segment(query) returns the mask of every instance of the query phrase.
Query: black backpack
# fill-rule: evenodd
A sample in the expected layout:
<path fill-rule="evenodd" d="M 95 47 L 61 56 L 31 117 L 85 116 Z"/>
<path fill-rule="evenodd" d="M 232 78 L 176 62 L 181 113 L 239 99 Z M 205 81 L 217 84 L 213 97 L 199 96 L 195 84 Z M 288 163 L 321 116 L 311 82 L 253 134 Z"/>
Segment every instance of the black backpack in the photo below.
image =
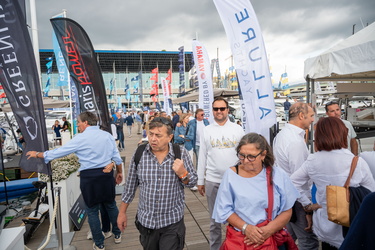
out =
<path fill-rule="evenodd" d="M 144 143 L 144 144 L 139 145 L 137 149 L 136 150 L 134 158 L 135 165 L 135 169 L 137 169 L 139 163 L 143 153 L 148 143 Z M 177 144 L 172 143 L 174 153 L 175 157 L 174 159 L 181 159 L 181 150 L 179 145 Z"/>

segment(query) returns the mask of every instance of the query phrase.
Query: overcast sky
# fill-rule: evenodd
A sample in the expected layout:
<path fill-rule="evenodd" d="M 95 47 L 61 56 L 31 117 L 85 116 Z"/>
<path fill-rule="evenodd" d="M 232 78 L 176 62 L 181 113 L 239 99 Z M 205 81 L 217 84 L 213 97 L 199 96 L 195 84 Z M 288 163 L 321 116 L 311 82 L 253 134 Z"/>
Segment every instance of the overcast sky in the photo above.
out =
<path fill-rule="evenodd" d="M 212 0 L 66 0 L 36 0 L 39 41 L 40 49 L 52 49 L 50 18 L 66 9 L 68 17 L 76 21 L 86 30 L 96 50 L 102 49 L 111 50 L 150 50 L 157 51 L 164 50 L 177 51 L 178 47 L 184 45 L 187 52 L 192 50 L 191 40 L 198 36 L 198 40 L 206 46 L 211 60 L 217 57 L 217 48 L 219 48 L 219 58 L 222 70 L 229 66 L 231 53 L 222 23 Z M 365 26 L 375 21 L 375 0 L 367 0 L 252 0 L 252 4 L 259 21 L 274 78 L 277 83 L 286 66 L 290 82 L 303 80 L 303 72 L 304 60 L 326 50 L 352 34 L 354 23 L 356 32 L 363 28 L 361 20 Z"/>

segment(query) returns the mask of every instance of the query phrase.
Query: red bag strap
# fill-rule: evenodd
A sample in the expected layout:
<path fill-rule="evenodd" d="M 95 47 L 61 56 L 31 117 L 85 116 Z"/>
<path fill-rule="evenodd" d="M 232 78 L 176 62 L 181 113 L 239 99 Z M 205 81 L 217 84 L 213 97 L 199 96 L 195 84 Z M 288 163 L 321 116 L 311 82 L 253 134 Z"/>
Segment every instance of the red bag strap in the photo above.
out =
<path fill-rule="evenodd" d="M 266 169 L 267 188 L 268 192 L 268 208 L 266 209 L 267 213 L 267 217 L 268 221 L 270 221 L 272 220 L 272 216 L 273 204 L 274 200 L 273 198 L 274 196 L 273 191 L 273 187 L 271 183 L 271 172 L 272 170 L 270 166 L 267 166 Z"/>

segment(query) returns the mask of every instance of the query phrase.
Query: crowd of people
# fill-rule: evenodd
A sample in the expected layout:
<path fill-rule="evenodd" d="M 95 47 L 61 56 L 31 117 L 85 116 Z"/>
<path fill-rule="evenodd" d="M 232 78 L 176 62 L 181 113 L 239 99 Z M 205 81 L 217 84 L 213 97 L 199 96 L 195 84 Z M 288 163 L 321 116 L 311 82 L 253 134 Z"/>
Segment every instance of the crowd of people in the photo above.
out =
<path fill-rule="evenodd" d="M 46 163 L 53 159 L 75 152 L 80 160 L 80 188 L 85 201 L 94 249 L 104 249 L 104 239 L 114 234 L 115 243 L 121 243 L 121 233 L 134 219 L 128 217 L 127 211 L 139 188 L 138 208 L 135 223 L 140 235 L 140 242 L 144 249 L 183 249 L 185 242 L 185 226 L 184 219 L 185 187 L 198 191 L 200 195 L 206 196 L 210 218 L 209 239 L 210 249 L 277 249 L 298 249 L 295 243 L 297 239 L 299 249 L 338 249 L 343 244 L 345 235 L 354 241 L 371 244 L 369 239 L 328 220 L 325 187 L 329 185 L 343 186 L 349 172 L 353 157 L 359 154 L 351 124 L 341 119 L 341 111 L 337 109 L 338 103 L 332 102 L 326 104 L 326 117 L 321 119 L 315 124 L 314 153 L 310 153 L 306 143 L 306 133 L 314 122 L 315 112 L 308 104 L 299 102 L 288 106 L 288 122 L 270 144 L 264 136 L 254 133 L 245 134 L 241 126 L 231 119 L 227 100 L 218 96 L 212 103 L 213 122 L 209 124 L 202 109 L 197 109 L 194 115 L 177 111 L 170 116 L 165 112 L 151 112 L 147 110 L 124 114 L 118 112 L 111 117 L 115 133 L 112 135 L 99 129 L 96 116 L 89 112 L 82 112 L 78 118 L 78 128 L 81 133 L 76 136 L 64 146 L 45 152 L 28 151 L 27 157 L 43 158 Z M 132 136 L 132 127 L 136 126 L 137 134 L 142 134 L 142 139 L 131 160 L 127 175 L 123 176 L 119 151 L 124 150 L 124 125 L 127 125 L 128 137 Z M 374 177 L 365 158 L 360 157 L 350 183 L 351 187 L 362 187 L 371 192 L 375 191 Z M 124 177 L 126 179 L 119 209 L 115 202 L 115 183 L 120 183 Z M 226 237 L 223 243 L 221 228 L 222 223 L 227 223 Z M 281 242 L 277 236 L 281 232 L 290 232 Z M 368 208 L 360 208 L 356 218 L 362 218 L 361 210 L 368 212 Z M 363 204 L 373 204 L 373 198 Z M 358 231 L 362 226 L 354 222 Z M 317 193 L 311 192 L 313 185 Z"/>

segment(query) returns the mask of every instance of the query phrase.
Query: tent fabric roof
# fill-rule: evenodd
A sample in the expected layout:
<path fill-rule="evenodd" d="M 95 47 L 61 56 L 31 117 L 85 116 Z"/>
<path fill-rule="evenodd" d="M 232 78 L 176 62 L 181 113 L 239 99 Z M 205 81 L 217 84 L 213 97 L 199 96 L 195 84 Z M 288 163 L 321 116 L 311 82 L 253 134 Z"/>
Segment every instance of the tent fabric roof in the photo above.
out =
<path fill-rule="evenodd" d="M 199 98 L 199 93 L 198 91 L 189 94 L 172 100 L 173 103 L 176 104 L 193 101 L 197 101 Z M 238 91 L 229 90 L 223 89 L 214 89 L 213 91 L 214 97 L 219 96 L 228 97 L 233 96 L 237 96 L 239 95 Z"/>
<path fill-rule="evenodd" d="M 70 107 L 70 103 L 69 101 L 52 99 L 50 98 L 43 98 L 43 105 L 45 109 L 54 108 L 65 108 Z M 12 110 L 9 104 L 6 104 L 1 107 L 0 107 L 2 112 L 12 112 Z"/>
<path fill-rule="evenodd" d="M 305 60 L 304 67 L 304 74 L 305 78 L 333 81 L 331 80 L 375 80 L 375 22 L 374 22 L 336 45 L 325 52 L 315 57 Z"/>

